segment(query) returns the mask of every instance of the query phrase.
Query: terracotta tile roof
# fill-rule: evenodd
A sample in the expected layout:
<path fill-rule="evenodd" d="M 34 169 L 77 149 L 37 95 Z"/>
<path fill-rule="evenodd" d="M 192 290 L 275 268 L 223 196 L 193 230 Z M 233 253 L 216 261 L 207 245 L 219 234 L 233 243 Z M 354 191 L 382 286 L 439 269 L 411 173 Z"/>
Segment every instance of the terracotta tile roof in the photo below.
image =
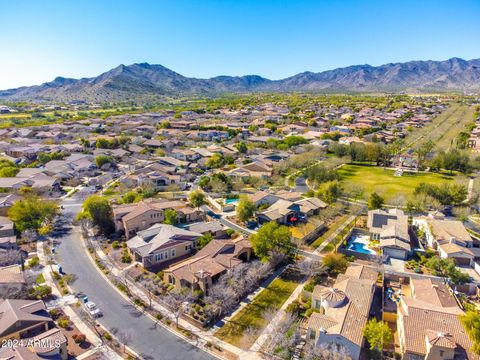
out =
<path fill-rule="evenodd" d="M 369 267 L 362 265 L 350 265 L 347 269 L 345 273 L 345 275 L 353 278 L 362 279 L 367 279 L 371 280 L 376 281 L 378 277 L 378 272 L 375 270 Z"/>
<path fill-rule="evenodd" d="M 448 241 L 452 238 L 460 242 L 464 243 L 471 242 L 472 238 L 466 229 L 461 221 L 445 220 L 436 220 L 428 219 L 427 222 L 431 229 L 432 234 L 433 234 L 437 241 Z"/>
<path fill-rule="evenodd" d="M 199 273 L 205 273 L 214 276 L 222 273 L 228 269 L 232 268 L 243 262 L 236 257 L 246 249 L 250 249 L 251 245 L 248 240 L 214 240 L 211 241 L 193 257 L 182 262 L 172 266 L 165 271 L 167 273 L 173 273 L 177 278 L 186 280 L 191 283 L 195 283 Z"/>
<path fill-rule="evenodd" d="M 33 338 L 35 341 L 34 351 L 38 354 L 43 354 L 48 353 L 56 349 L 58 349 L 57 344 L 63 344 L 67 342 L 67 340 L 65 336 L 59 328 L 53 328 L 49 330 L 38 335 Z"/>
<path fill-rule="evenodd" d="M 434 282 L 430 279 L 414 279 L 410 279 L 412 291 L 413 298 L 417 300 L 437 306 L 448 308 L 458 308 L 458 304 L 446 285 L 442 283 L 438 283 Z"/>
<path fill-rule="evenodd" d="M 25 279 L 23 274 L 19 265 L 12 265 L 10 266 L 4 267 L 0 267 L 0 284 L 23 284 L 25 283 Z"/>
<path fill-rule="evenodd" d="M 444 308 L 433 306 L 427 303 L 420 304 L 414 301 L 404 305 L 405 308 L 399 311 L 399 323 L 403 325 L 403 330 L 405 342 L 404 347 L 406 351 L 426 355 L 426 345 L 427 337 L 433 333 L 431 331 L 445 333 L 451 335 L 450 342 L 454 341 L 457 345 L 456 350 L 463 353 L 464 359 L 476 360 L 480 359 L 480 357 L 470 351 L 472 343 L 459 319 L 459 315 L 457 311 L 452 312 Z"/>
<path fill-rule="evenodd" d="M 373 298 L 373 292 L 377 277 L 377 273 L 372 269 L 363 271 L 362 266 L 354 266 L 353 270 L 348 268 L 345 274 L 340 274 L 337 278 L 333 288 L 327 288 L 317 285 L 311 298 L 329 302 L 330 306 L 326 308 L 324 315 L 313 313 L 309 321 L 309 328 L 317 330 L 323 329 L 327 334 L 337 334 L 342 336 L 359 346 L 363 345 L 363 329 L 368 319 L 371 305 Z"/>
<path fill-rule="evenodd" d="M 41 323 L 51 321 L 51 319 L 46 311 L 43 301 L 39 300 L 34 301 L 28 300 L 18 300 L 9 299 L 5 300 L 0 300 L 0 337 L 8 335 L 11 327 L 18 322 L 30 322 L 28 323 L 34 322 Z M 16 329 L 17 331 L 21 329 Z"/>

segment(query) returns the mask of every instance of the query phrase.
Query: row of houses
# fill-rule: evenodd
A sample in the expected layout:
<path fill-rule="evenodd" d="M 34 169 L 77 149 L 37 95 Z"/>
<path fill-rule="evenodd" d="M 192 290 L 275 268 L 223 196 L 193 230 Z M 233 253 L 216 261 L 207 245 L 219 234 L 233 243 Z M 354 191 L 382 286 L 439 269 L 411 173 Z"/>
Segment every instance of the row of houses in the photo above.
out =
<path fill-rule="evenodd" d="M 393 300 L 386 300 L 395 303 L 392 315 L 393 321 L 392 326 L 397 330 L 399 350 L 404 360 L 419 360 L 456 359 L 475 360 L 480 358 L 473 350 L 473 343 L 467 334 L 459 318 L 465 313 L 453 292 L 448 286 L 428 278 L 409 278 Z M 376 316 L 374 302 L 382 303 L 376 286 L 380 282 L 378 271 L 367 266 L 354 264 L 349 266 L 344 274 L 339 275 L 332 287 L 315 286 L 312 296 L 312 307 L 318 310 L 310 316 L 307 326 L 307 338 L 318 346 L 327 343 L 344 346 L 353 360 L 360 359 L 365 343 L 363 331 L 369 318 Z"/>
<path fill-rule="evenodd" d="M 476 262 L 480 261 L 480 242 L 472 237 L 461 221 L 446 219 L 444 215 L 437 212 L 424 216 L 414 217 L 412 220 L 413 230 L 420 232 L 420 242 L 424 241 L 426 247 L 437 251 L 441 258 L 452 258 L 459 265 L 474 267 Z M 420 251 L 420 248 L 415 249 L 412 245 L 411 235 L 409 231 L 409 221 L 408 216 L 404 214 L 402 210 L 398 209 L 380 210 L 369 210 L 367 224 L 371 240 L 378 241 L 383 254 L 390 257 L 404 260 L 409 258 L 415 250 Z"/>

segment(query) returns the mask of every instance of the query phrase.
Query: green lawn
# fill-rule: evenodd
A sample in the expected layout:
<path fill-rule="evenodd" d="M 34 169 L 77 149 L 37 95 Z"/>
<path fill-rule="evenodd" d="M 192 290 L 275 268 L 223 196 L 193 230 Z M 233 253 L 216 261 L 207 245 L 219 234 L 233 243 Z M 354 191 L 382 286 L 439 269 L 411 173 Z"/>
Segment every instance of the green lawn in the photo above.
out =
<path fill-rule="evenodd" d="M 280 309 L 283 304 L 295 290 L 299 283 L 299 279 L 288 279 L 280 277 L 276 279 L 255 298 L 254 301 L 246 306 L 221 328 L 215 335 L 218 338 L 239 347 L 247 349 L 255 342 L 255 338 L 244 336 L 244 331 L 248 328 L 253 328 L 259 333 L 268 325 L 266 320 L 262 316 L 265 311 L 270 308 Z"/>
<path fill-rule="evenodd" d="M 415 188 L 421 183 L 438 184 L 455 179 L 455 176 L 437 173 L 405 173 L 401 176 L 394 176 L 394 170 L 384 169 L 380 167 L 347 164 L 338 169 L 343 184 L 349 186 L 362 186 L 365 198 L 374 191 L 384 196 L 387 200 L 393 198 L 398 195 L 402 195 L 407 196 L 412 194 Z"/>
<path fill-rule="evenodd" d="M 43 275 L 44 274 L 39 274 L 36 278 L 36 283 L 40 285 L 41 284 L 45 283 L 45 279 Z"/>

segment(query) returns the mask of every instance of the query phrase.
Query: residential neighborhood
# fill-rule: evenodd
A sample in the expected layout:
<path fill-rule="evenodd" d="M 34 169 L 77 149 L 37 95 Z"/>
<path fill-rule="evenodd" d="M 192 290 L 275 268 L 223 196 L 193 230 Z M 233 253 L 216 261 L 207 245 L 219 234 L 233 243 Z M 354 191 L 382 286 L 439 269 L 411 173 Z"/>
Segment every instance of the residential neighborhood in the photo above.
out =
<path fill-rule="evenodd" d="M 127 328 L 112 328 L 112 321 L 126 321 L 130 315 L 113 314 L 106 297 L 93 290 L 95 284 L 84 281 L 95 273 L 102 285 L 146 317 L 131 321 L 133 327 L 149 326 L 153 319 L 172 336 L 186 336 L 186 344 L 198 343 L 209 356 L 223 358 L 310 358 L 320 351 L 332 351 L 346 359 L 392 358 L 415 359 L 477 359 L 464 317 L 473 316 L 479 307 L 480 243 L 477 167 L 471 137 L 461 146 L 462 131 L 446 134 L 459 148 L 443 152 L 424 136 L 462 109 L 470 112 L 464 124 L 475 124 L 478 108 L 461 98 L 441 96 L 378 98 L 386 107 L 368 105 L 369 98 L 353 98 L 362 105 L 348 106 L 352 98 L 346 96 L 339 105 L 326 105 L 335 98 L 321 97 L 323 106 L 306 99 L 303 112 L 292 115 L 288 95 L 282 102 L 240 107 L 237 111 L 221 107 L 212 112 L 163 111 L 64 121 L 60 124 L 5 128 L 2 132 L 1 155 L 0 280 L 2 319 L 9 319 L 1 339 L 18 339 L 34 345 L 1 350 L 6 358 L 22 358 L 24 352 L 41 360 L 47 356 L 94 358 L 102 353 L 121 358 L 143 358 L 129 343 L 134 334 Z M 39 347 L 39 339 L 57 342 L 57 347 Z M 372 335 L 379 331 L 384 334 L 375 341 Z"/>
<path fill-rule="evenodd" d="M 204 0 L 28 1 L 0 1 L 0 32 L 3 36 L 0 63 L 0 360 L 480 360 L 480 2 L 469 0 L 446 1 L 222 1 Z"/>

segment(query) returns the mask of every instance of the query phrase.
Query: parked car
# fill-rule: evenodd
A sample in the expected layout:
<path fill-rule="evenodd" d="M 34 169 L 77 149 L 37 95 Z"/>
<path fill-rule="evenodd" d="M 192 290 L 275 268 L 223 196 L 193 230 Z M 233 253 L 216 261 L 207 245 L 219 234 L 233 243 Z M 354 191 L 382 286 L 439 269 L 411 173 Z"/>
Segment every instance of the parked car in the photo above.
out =
<path fill-rule="evenodd" d="M 101 311 L 96 305 L 94 302 L 89 301 L 84 304 L 85 309 L 90 316 L 91 317 L 95 319 L 96 318 L 103 316 L 102 312 Z"/>

